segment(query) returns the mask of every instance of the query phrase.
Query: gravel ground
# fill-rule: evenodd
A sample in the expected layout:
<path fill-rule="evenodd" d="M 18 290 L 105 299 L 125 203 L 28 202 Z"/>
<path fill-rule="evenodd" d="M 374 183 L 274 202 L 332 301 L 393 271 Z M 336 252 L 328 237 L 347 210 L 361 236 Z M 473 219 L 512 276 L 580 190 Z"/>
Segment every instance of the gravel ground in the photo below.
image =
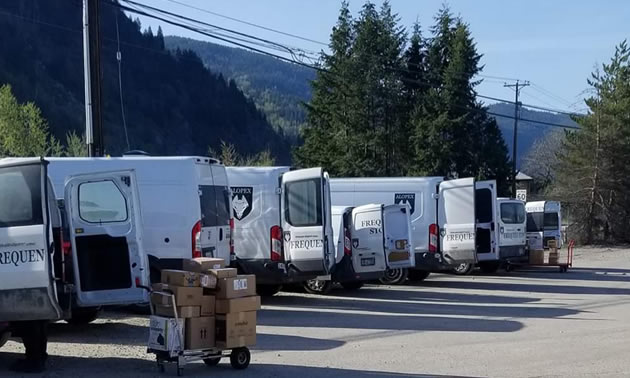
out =
<path fill-rule="evenodd" d="M 328 377 L 370 376 L 375 377 L 407 376 L 420 377 L 440 376 L 547 377 L 630 376 L 630 316 L 630 248 L 585 248 L 576 250 L 575 268 L 564 274 L 548 269 L 497 273 L 491 276 L 476 274 L 469 276 L 432 275 L 426 282 L 416 286 L 367 286 L 356 292 L 333 291 L 331 295 L 323 297 L 297 293 L 286 293 L 264 300 L 258 319 L 258 345 L 252 350 L 252 365 L 245 371 L 234 371 L 226 361 L 213 369 L 197 362 L 186 367 L 185 376 Z M 85 376 L 118 376 L 143 377 L 158 376 L 152 356 L 146 353 L 147 317 L 123 312 L 110 311 L 93 324 L 81 327 L 60 323 L 51 325 L 50 332 L 48 377 Z M 22 344 L 10 340 L 0 351 L 0 376 L 12 376 L 5 368 L 23 353 Z M 168 366 L 165 375 L 175 375 L 175 370 Z"/>

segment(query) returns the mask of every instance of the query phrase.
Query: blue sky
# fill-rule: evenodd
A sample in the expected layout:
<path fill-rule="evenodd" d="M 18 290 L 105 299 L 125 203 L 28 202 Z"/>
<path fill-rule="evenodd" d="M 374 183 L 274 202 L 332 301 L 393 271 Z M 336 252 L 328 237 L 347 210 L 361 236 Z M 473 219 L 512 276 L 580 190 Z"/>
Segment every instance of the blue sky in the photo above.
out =
<path fill-rule="evenodd" d="M 433 22 L 433 17 L 442 4 L 448 4 L 453 12 L 469 24 L 479 52 L 483 54 L 484 75 L 529 80 L 533 85 L 523 90 L 521 99 L 523 103 L 574 111 L 583 110 L 583 91 L 588 88 L 586 80 L 596 66 L 609 60 L 617 44 L 630 36 L 630 1 L 624 0 L 587 1 L 583 0 L 532 0 L 522 1 L 478 0 L 391 0 L 392 9 L 400 15 L 401 23 L 409 29 L 417 19 L 425 31 Z M 330 32 L 337 18 L 341 0 L 175 0 L 203 9 L 327 43 Z M 318 51 L 325 46 L 266 31 L 186 7 L 169 0 L 136 0 L 136 1 L 210 23 L 309 50 Z M 512 99 L 513 91 L 503 87 L 504 79 L 486 78 L 478 88 L 479 93 L 489 96 Z M 154 30 L 161 25 L 165 35 L 180 35 L 198 39 L 207 39 L 202 35 L 146 18 L 141 18 L 143 26 L 152 26 Z M 364 2 L 355 0 L 350 2 L 352 13 L 356 16 Z"/>

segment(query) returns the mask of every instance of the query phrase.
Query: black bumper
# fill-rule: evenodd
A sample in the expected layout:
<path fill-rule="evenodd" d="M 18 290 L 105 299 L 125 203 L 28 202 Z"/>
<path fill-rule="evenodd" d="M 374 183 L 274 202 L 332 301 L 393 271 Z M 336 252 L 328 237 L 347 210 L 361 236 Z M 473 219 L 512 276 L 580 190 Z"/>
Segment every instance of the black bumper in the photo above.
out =
<path fill-rule="evenodd" d="M 251 274 L 255 275 L 257 284 L 272 285 L 277 285 L 302 282 L 314 278 L 319 275 L 325 274 L 320 271 L 303 271 L 290 263 L 278 262 L 265 259 L 263 260 L 249 260 L 237 259 L 231 263 L 231 266 L 237 268 L 240 274 Z M 321 270 L 321 262 L 319 266 Z"/>
<path fill-rule="evenodd" d="M 441 253 L 421 252 L 415 254 L 415 263 L 416 261 L 415 269 L 420 270 L 432 272 L 439 272 L 452 269 L 457 266 L 457 264 L 453 265 L 448 263 L 444 258 Z"/>
<path fill-rule="evenodd" d="M 382 271 L 367 272 L 359 273 L 355 272 L 352 261 L 350 256 L 344 256 L 341 261 L 337 263 L 331 276 L 333 281 L 338 282 L 366 281 L 381 279 L 385 273 Z"/>

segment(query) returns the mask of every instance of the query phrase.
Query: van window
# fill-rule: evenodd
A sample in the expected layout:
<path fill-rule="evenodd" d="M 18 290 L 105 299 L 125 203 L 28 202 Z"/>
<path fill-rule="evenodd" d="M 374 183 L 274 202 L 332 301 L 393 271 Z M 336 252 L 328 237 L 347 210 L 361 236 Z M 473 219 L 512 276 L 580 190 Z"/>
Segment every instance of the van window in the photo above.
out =
<path fill-rule="evenodd" d="M 501 219 L 503 223 L 508 224 L 519 224 L 525 222 L 525 210 L 523 204 L 513 203 L 502 203 L 500 207 Z"/>
<path fill-rule="evenodd" d="M 478 223 L 487 223 L 492 222 L 492 218 L 493 200 L 492 191 L 487 188 L 482 189 L 477 189 L 475 192 L 475 210 Z"/>
<path fill-rule="evenodd" d="M 547 230 L 557 230 L 559 227 L 558 217 L 558 213 L 544 213 L 544 229 Z"/>
<path fill-rule="evenodd" d="M 541 212 L 535 212 L 533 213 L 527 213 L 527 232 L 538 232 L 543 230 L 543 213 Z"/>
<path fill-rule="evenodd" d="M 225 186 L 200 185 L 199 189 L 201 193 L 200 202 L 202 218 L 202 227 L 212 227 L 229 225 L 231 215 L 230 206 L 230 195 L 229 188 Z"/>
<path fill-rule="evenodd" d="M 313 179 L 287 183 L 285 187 L 286 194 L 285 198 L 286 218 L 289 224 L 296 227 L 319 226 L 323 225 L 322 218 L 322 207 L 321 178 Z"/>
<path fill-rule="evenodd" d="M 41 165 L 36 164 L 32 165 L 9 167 L 0 169 L 0 227 L 7 227 L 36 225 L 43 224 L 43 216 L 41 192 Z"/>
<path fill-rule="evenodd" d="M 231 216 L 230 205 L 230 189 L 226 186 L 215 186 L 215 195 L 217 203 L 217 225 L 229 225 Z"/>
<path fill-rule="evenodd" d="M 101 223 L 122 222 L 127 220 L 128 216 L 126 200 L 123 194 L 113 181 L 109 180 L 104 181 L 90 182 L 80 184 L 78 189 L 79 195 L 79 215 L 81 219 L 89 223 Z"/>

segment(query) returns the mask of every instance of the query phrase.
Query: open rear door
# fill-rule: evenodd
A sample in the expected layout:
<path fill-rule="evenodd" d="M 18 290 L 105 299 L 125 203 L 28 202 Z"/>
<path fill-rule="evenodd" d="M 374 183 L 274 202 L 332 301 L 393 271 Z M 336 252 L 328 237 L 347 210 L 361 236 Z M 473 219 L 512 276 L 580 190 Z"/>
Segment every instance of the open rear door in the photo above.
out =
<path fill-rule="evenodd" d="M 407 204 L 403 205 L 389 205 L 383 207 L 383 236 L 388 269 L 409 268 L 415 266 L 415 255 L 413 252 L 413 247 L 411 237 L 410 205 Z"/>
<path fill-rule="evenodd" d="M 328 275 L 335 263 L 334 246 L 331 217 L 330 192 L 328 177 L 321 168 L 310 168 L 284 173 L 282 177 L 282 190 L 281 209 L 285 256 L 290 265 L 303 274 Z"/>
<path fill-rule="evenodd" d="M 479 181 L 475 182 L 476 193 L 475 198 L 476 230 L 476 243 L 477 257 L 479 261 L 494 261 L 499 259 L 498 233 L 497 218 L 497 193 L 495 180 L 489 180 L 487 181 Z"/>
<path fill-rule="evenodd" d="M 354 208 L 352 212 L 351 230 L 350 234 L 351 240 L 352 259 L 354 271 L 359 274 L 374 272 L 382 272 L 386 270 L 386 258 L 383 244 L 382 213 L 382 205 L 362 205 Z"/>
<path fill-rule="evenodd" d="M 138 286 L 149 286 L 149 273 L 146 255 L 142 243 L 142 224 L 135 173 L 131 170 L 108 172 L 72 176 L 67 179 L 65 185 L 65 199 L 73 253 L 73 263 L 76 280 L 76 298 L 79 306 L 93 306 L 142 303 L 148 301 L 147 292 Z"/>
<path fill-rule="evenodd" d="M 474 178 L 465 178 L 463 179 L 450 180 L 441 182 L 439 186 L 438 205 L 438 222 L 440 230 L 441 251 L 448 264 L 455 265 L 466 263 L 476 263 L 475 240 L 476 236 L 475 213 L 475 183 Z"/>

